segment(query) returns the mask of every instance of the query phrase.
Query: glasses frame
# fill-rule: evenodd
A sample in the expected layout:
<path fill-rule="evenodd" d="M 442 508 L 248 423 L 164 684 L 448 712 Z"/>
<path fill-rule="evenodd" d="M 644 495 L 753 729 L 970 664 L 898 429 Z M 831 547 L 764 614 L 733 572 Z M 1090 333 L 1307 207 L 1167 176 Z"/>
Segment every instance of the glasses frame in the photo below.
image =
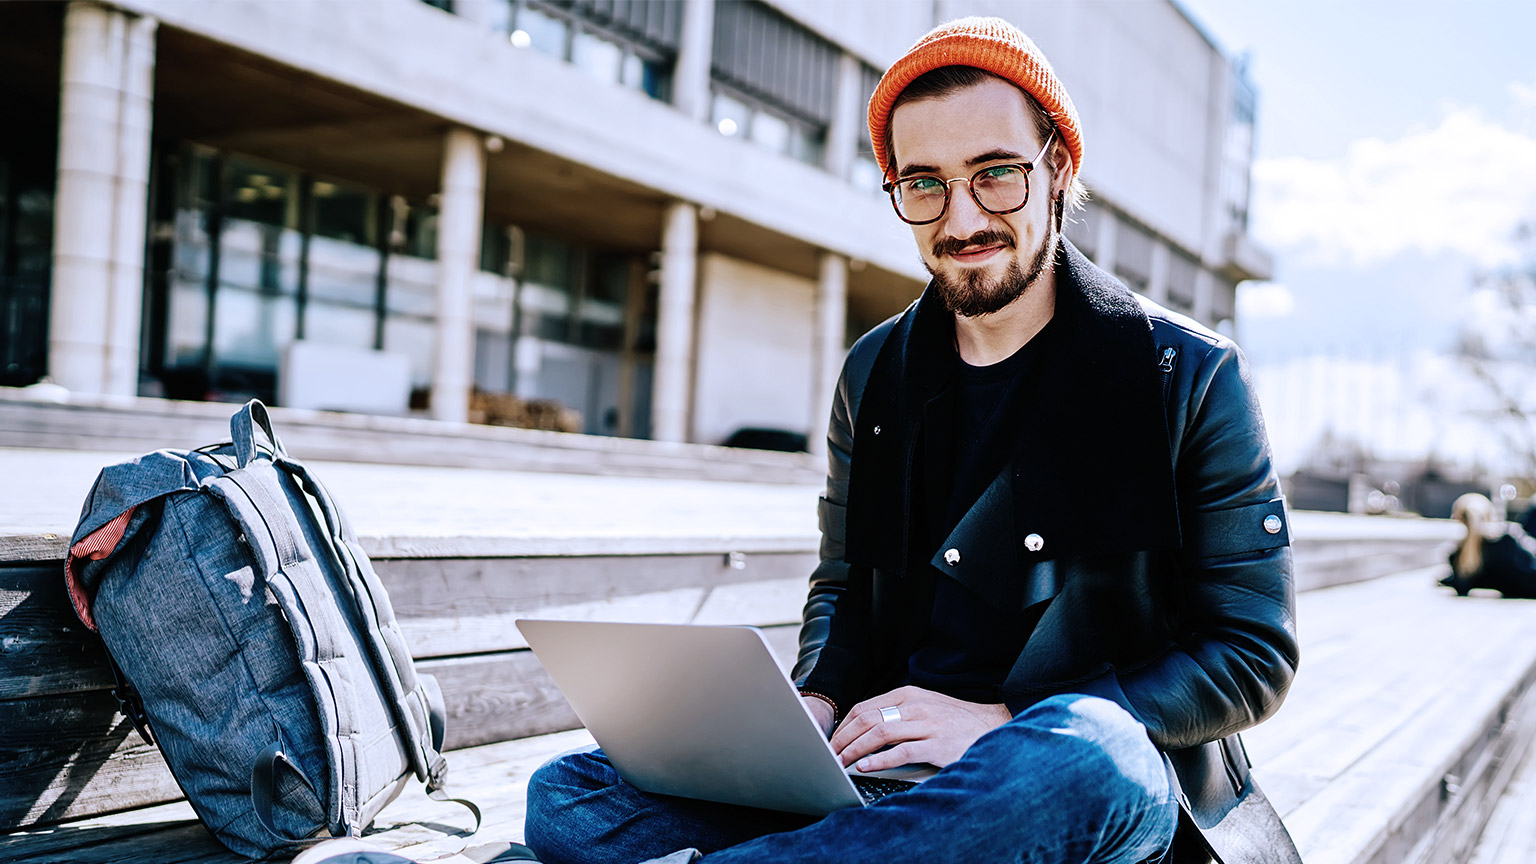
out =
<path fill-rule="evenodd" d="M 958 177 L 946 180 L 936 174 L 917 174 L 884 183 L 882 187 L 889 195 L 893 208 L 901 220 L 912 225 L 927 225 L 944 218 L 951 200 L 952 183 L 966 181 L 968 193 L 980 209 L 994 215 L 1006 215 L 1023 209 L 1029 201 L 1029 174 L 1044 156 L 1054 140 L 1055 134 L 1054 129 L 1048 136 L 1034 159 L 1026 162 L 1004 162 L 987 165 L 979 169 L 969 177 Z M 1023 201 L 1015 207 L 1003 210 L 995 210 L 982 203 L 976 193 L 974 182 L 984 172 L 1007 166 L 1015 166 L 1022 170 L 1025 180 L 1025 193 Z M 903 214 L 898 198 L 898 188 L 902 183 L 925 178 L 935 179 L 944 184 L 944 202 L 939 212 L 932 219 L 914 220 Z"/>

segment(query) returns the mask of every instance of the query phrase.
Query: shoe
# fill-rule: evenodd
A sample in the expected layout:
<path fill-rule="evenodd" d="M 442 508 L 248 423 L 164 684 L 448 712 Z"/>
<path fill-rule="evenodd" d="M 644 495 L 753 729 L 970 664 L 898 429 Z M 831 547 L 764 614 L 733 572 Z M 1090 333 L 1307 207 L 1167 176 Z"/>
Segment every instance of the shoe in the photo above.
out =
<path fill-rule="evenodd" d="M 348 837 L 327 840 L 317 844 L 293 859 L 292 864 L 417 864 L 413 859 L 380 848 L 360 839 Z M 450 864 L 502 864 L 506 862 L 527 862 L 538 864 L 538 860 L 531 849 L 521 844 L 502 841 L 484 844 L 469 848 L 441 860 Z"/>
<path fill-rule="evenodd" d="M 532 850 L 521 844 L 501 841 L 465 848 L 459 855 L 477 864 L 501 864 L 501 862 L 533 862 L 537 864 L 538 860 Z"/>
<path fill-rule="evenodd" d="M 292 864 L 356 864 L 414 864 L 411 859 L 385 850 L 354 837 L 344 837 L 323 841 L 311 847 L 293 859 Z"/>
<path fill-rule="evenodd" d="M 1466 581 L 1459 578 L 1453 573 L 1439 580 L 1438 585 L 1452 588 L 1458 596 L 1464 597 L 1468 595 L 1469 591 L 1472 586 Z"/>

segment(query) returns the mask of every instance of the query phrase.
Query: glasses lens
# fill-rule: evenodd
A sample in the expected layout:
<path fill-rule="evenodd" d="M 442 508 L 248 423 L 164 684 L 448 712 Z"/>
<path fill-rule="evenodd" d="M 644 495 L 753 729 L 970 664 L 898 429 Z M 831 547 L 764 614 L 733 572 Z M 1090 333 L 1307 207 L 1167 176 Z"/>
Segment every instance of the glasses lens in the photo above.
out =
<path fill-rule="evenodd" d="M 1027 199 L 1028 185 L 1026 172 L 1019 165 L 1002 165 L 983 169 L 972 177 L 971 187 L 977 200 L 985 209 L 995 212 L 1005 212 L 1021 208 Z"/>
<path fill-rule="evenodd" d="M 898 182 L 893 189 L 893 199 L 900 215 L 906 220 L 916 222 L 926 222 L 937 218 L 944 210 L 949 186 L 938 178 L 929 176 L 921 176 L 904 179 Z"/>

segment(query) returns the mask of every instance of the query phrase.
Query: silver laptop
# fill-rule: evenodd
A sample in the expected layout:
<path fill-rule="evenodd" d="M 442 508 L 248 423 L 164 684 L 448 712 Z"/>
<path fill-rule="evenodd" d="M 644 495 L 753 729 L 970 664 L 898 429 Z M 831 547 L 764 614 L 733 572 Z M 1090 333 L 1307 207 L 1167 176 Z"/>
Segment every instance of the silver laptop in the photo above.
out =
<path fill-rule="evenodd" d="M 936 772 L 930 765 L 864 775 L 844 768 L 760 633 L 751 627 L 615 623 L 520 619 L 515 624 L 626 783 L 650 792 L 815 815 L 866 804 Z"/>

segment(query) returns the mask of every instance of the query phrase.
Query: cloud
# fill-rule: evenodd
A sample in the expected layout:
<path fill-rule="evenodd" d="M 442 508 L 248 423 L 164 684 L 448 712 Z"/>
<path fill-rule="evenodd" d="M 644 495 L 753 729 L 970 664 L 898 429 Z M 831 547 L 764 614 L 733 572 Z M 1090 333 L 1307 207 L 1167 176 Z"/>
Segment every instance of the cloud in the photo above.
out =
<path fill-rule="evenodd" d="M 1237 298 L 1237 313 L 1240 318 L 1246 320 L 1283 318 L 1291 315 L 1295 309 L 1295 297 L 1289 288 L 1284 284 L 1272 282 L 1245 282 L 1238 287 Z"/>
<path fill-rule="evenodd" d="M 1294 157 L 1260 160 L 1254 164 L 1254 232 L 1260 241 L 1281 250 L 1298 252 L 1317 263 L 1370 265 L 1411 249 L 1431 254 L 1449 251 L 1466 255 L 1484 267 L 1507 264 L 1519 256 L 1512 235 L 1521 222 L 1536 219 L 1536 137 L 1485 118 L 1477 109 L 1452 107 L 1434 128 L 1417 130 L 1395 140 L 1368 138 L 1355 141 L 1342 158 L 1314 159 Z M 1512 93 L 1536 92 L 1532 87 L 1511 89 Z"/>

